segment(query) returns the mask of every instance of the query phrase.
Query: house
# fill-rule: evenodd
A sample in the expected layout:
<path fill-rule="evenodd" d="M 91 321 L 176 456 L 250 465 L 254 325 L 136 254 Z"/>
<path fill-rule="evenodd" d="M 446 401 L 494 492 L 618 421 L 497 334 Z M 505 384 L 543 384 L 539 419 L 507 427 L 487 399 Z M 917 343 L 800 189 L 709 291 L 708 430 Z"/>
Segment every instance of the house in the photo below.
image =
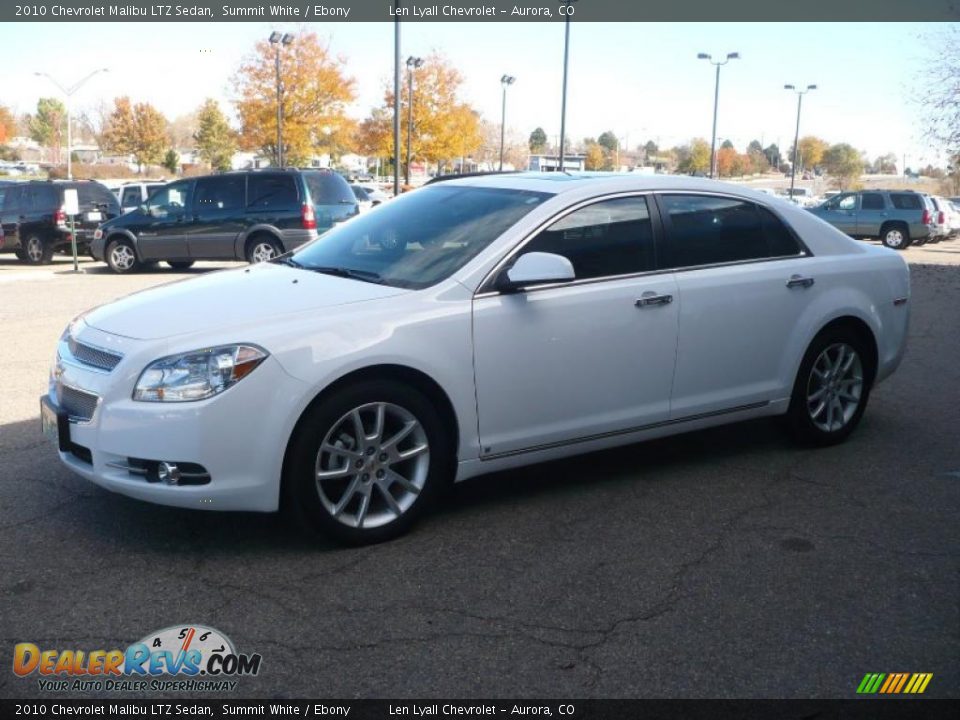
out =
<path fill-rule="evenodd" d="M 560 168 L 560 160 L 558 155 L 551 155 L 531 154 L 529 161 L 528 170 L 536 172 L 557 172 Z M 564 155 L 563 170 L 567 171 L 576 172 L 585 171 L 586 156 L 581 154 Z"/>

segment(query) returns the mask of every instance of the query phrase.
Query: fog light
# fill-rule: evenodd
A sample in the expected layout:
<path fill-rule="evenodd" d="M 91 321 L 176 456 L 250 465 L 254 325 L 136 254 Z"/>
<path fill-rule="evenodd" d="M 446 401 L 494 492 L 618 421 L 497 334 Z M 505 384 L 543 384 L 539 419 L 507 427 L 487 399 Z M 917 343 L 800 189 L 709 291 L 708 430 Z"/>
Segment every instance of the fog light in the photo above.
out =
<path fill-rule="evenodd" d="M 158 478 L 163 482 L 169 485 L 178 485 L 181 478 L 181 472 L 176 464 L 165 462 L 160 462 L 158 466 Z"/>

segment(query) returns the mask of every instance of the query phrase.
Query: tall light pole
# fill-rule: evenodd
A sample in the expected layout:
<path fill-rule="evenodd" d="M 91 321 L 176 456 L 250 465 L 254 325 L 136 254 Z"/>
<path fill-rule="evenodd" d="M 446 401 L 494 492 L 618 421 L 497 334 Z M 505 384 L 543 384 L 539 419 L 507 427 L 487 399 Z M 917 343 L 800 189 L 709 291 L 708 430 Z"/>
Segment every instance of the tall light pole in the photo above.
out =
<path fill-rule="evenodd" d="M 569 48 L 570 30 L 570 19 L 573 13 L 572 3 L 578 0 L 560 0 L 560 3 L 567 9 L 564 11 L 565 19 L 565 35 L 563 69 L 562 100 L 561 111 L 561 122 L 559 144 L 559 156 L 558 171 L 563 172 L 565 168 L 565 124 L 567 93 L 568 75 Z"/>
<path fill-rule="evenodd" d="M 280 55 L 281 47 L 289 46 L 294 41 L 294 35 L 288 33 L 282 34 L 274 30 L 269 37 L 269 41 L 275 48 L 276 101 L 277 105 L 276 113 L 277 117 L 276 158 L 278 168 L 283 166 L 283 121 L 284 117 L 283 110 L 283 87 L 281 77 L 281 64 Z"/>
<path fill-rule="evenodd" d="M 104 72 L 108 72 L 108 68 L 98 68 L 87 75 L 70 87 L 65 87 L 50 75 L 45 72 L 34 72 L 36 76 L 46 77 L 66 96 L 67 122 L 67 179 L 72 181 L 72 98 L 73 94 L 81 88 L 86 82 L 99 73 Z"/>
<path fill-rule="evenodd" d="M 500 144 L 499 171 L 503 171 L 504 144 L 505 136 L 505 115 L 506 93 L 507 88 L 515 82 L 515 77 L 505 74 L 501 77 L 502 91 L 502 110 L 501 133 Z"/>
<path fill-rule="evenodd" d="M 413 70 L 422 66 L 424 62 L 422 58 L 410 56 L 406 60 L 406 65 L 408 69 L 408 119 L 405 182 L 406 186 L 410 184 L 410 173 L 411 151 L 413 114 Z"/>
<path fill-rule="evenodd" d="M 706 60 L 716 67 L 715 93 L 712 134 L 711 151 L 711 158 L 710 179 L 714 178 L 716 173 L 716 135 L 720 71 L 720 67 L 726 64 L 733 59 L 739 59 L 740 56 L 738 52 L 727 53 L 725 60 L 719 61 L 713 61 L 711 55 L 706 53 L 699 53 L 696 58 Z"/>
<path fill-rule="evenodd" d="M 394 30 L 394 114 L 393 119 L 394 151 L 393 155 L 394 173 L 394 197 L 398 196 L 400 192 L 399 170 L 400 154 L 400 123 L 401 101 L 400 94 L 401 78 L 400 59 L 401 55 L 400 46 L 400 30 L 399 11 L 397 14 Z M 395 0 L 394 7 L 398 11 L 400 6 L 400 0 Z"/>
<path fill-rule="evenodd" d="M 797 116 L 791 173 L 790 198 L 793 198 L 797 162 L 800 118 L 802 103 L 802 97 L 808 92 L 817 88 L 815 84 L 808 85 L 805 90 L 798 90 L 793 84 L 785 84 L 784 89 L 793 91 L 798 95 Z"/>

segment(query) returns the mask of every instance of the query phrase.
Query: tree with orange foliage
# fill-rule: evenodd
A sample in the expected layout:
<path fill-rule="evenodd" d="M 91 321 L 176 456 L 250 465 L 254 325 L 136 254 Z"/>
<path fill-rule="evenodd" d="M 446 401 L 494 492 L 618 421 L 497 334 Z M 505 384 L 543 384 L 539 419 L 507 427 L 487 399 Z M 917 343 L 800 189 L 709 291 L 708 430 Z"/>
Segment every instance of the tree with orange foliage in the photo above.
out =
<path fill-rule="evenodd" d="M 721 177 L 729 177 L 733 175 L 737 157 L 737 151 L 732 147 L 721 147 L 717 152 L 716 167 L 717 165 L 717 174 Z"/>
<path fill-rule="evenodd" d="M 464 79 L 443 55 L 435 53 L 426 58 L 422 66 L 413 69 L 413 96 L 411 144 L 411 157 L 418 160 L 435 163 L 446 160 L 470 156 L 480 148 L 483 141 L 478 112 L 458 99 L 458 90 Z M 393 133 L 392 126 L 394 97 L 392 88 L 386 88 L 382 106 L 373 109 L 370 116 L 360 124 L 359 143 L 362 150 L 368 154 L 383 157 L 393 157 Z M 409 83 L 404 82 L 401 93 L 401 162 L 405 161 L 408 117 L 410 108 Z"/>
<path fill-rule="evenodd" d="M 305 165 L 313 154 L 326 153 L 336 157 L 351 147 L 356 129 L 356 123 L 346 116 L 346 106 L 355 99 L 355 80 L 346 75 L 346 59 L 332 53 L 328 43 L 322 42 L 316 33 L 306 31 L 298 34 L 290 46 L 280 46 L 283 120 L 284 160 L 291 165 Z M 257 43 L 254 52 L 245 58 L 232 80 L 238 98 L 235 103 L 241 126 L 240 140 L 243 147 L 276 157 L 277 119 L 275 57 L 276 47 L 265 40 Z"/>
<path fill-rule="evenodd" d="M 0 105 L 0 144 L 4 144 L 17 134 L 17 122 L 11 110 L 7 106 Z"/>
<path fill-rule="evenodd" d="M 115 99 L 114 108 L 107 120 L 107 125 L 103 132 L 103 140 L 108 150 L 116 153 L 133 155 L 140 169 L 145 165 L 157 165 L 163 160 L 164 152 L 168 145 L 167 130 L 167 121 L 161 112 L 149 103 L 132 104 L 129 97 L 123 96 Z"/>

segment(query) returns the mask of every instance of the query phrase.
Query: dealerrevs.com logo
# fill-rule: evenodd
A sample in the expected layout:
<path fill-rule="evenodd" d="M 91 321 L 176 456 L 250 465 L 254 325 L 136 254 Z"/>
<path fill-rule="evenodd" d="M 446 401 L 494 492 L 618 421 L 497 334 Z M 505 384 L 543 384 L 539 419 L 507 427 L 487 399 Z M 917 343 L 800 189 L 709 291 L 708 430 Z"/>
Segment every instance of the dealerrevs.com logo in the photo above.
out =
<path fill-rule="evenodd" d="M 262 660 L 262 655 L 237 653 L 232 642 L 216 629 L 199 625 L 171 626 L 149 635 L 124 649 L 45 649 L 27 641 L 14 646 L 13 672 L 20 677 L 38 676 L 39 689 L 46 691 L 135 691 L 234 691 L 238 684 L 237 677 L 258 675 Z"/>

